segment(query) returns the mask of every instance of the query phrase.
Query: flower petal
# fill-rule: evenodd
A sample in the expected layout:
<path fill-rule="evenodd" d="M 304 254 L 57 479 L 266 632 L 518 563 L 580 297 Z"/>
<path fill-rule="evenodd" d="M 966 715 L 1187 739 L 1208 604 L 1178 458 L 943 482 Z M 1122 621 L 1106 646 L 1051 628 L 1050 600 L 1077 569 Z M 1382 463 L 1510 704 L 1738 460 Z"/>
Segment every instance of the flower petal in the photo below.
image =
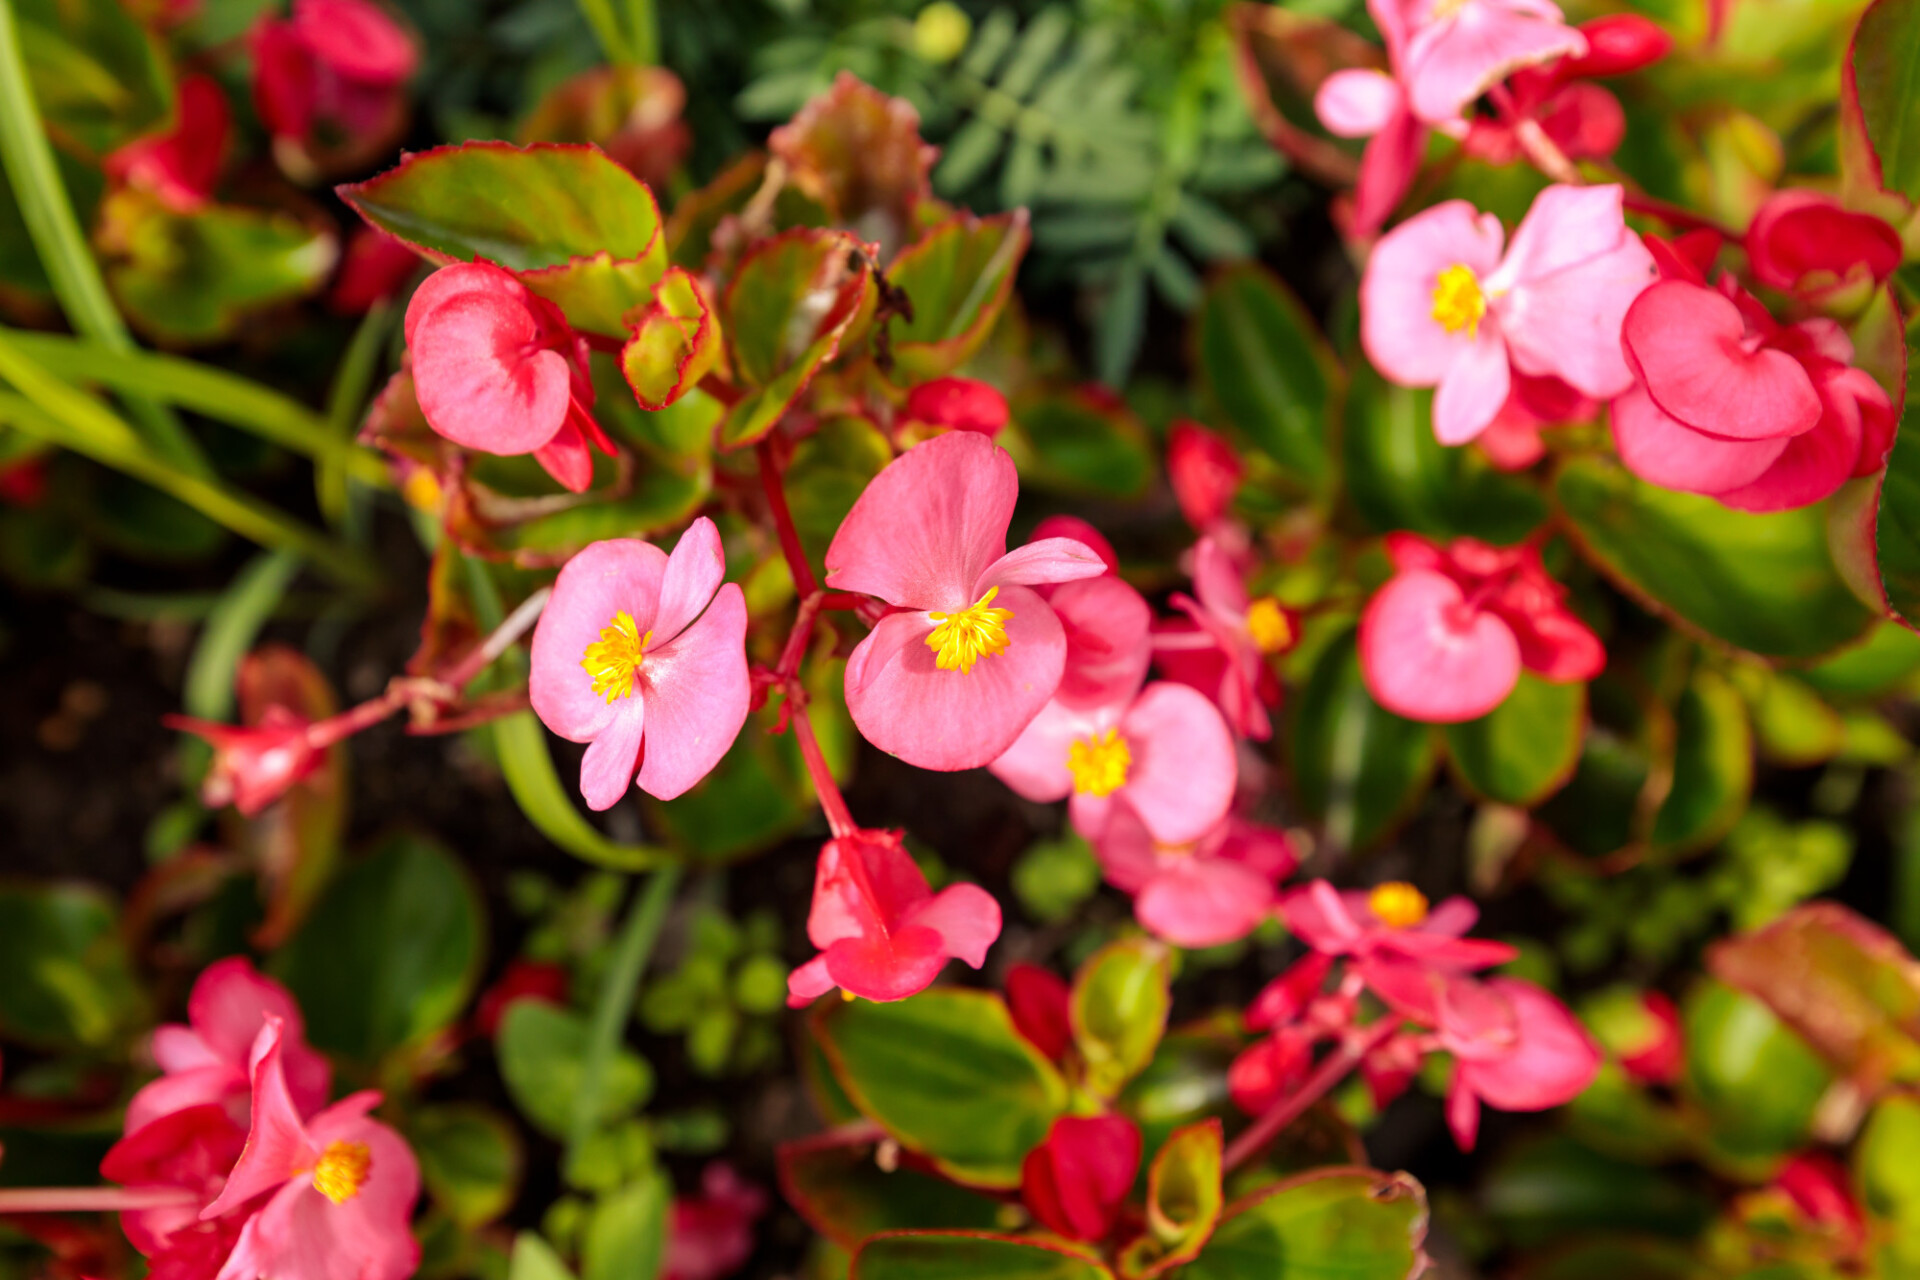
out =
<path fill-rule="evenodd" d="M 640 678 L 647 705 L 647 734 L 637 780 L 640 788 L 661 801 L 676 798 L 704 778 L 732 746 L 744 724 L 752 694 L 744 649 L 747 620 L 744 596 L 738 584 L 723 584 L 701 617 L 643 665 Z"/>
<path fill-rule="evenodd" d="M 1462 445 L 1478 437 L 1493 421 L 1505 403 L 1512 383 L 1506 346 L 1496 327 L 1483 321 L 1478 337 L 1463 350 L 1440 381 L 1432 406 L 1434 433 L 1442 445 Z"/>
<path fill-rule="evenodd" d="M 1373 69 L 1348 69 L 1335 72 L 1322 81 L 1314 96 L 1313 103 L 1315 114 L 1326 129 L 1336 136 L 1346 138 L 1370 137 L 1385 129 L 1395 114 L 1403 108 L 1404 96 L 1399 84 L 1391 75 Z"/>
<path fill-rule="evenodd" d="M 1062 678 L 1054 696 L 1057 702 L 1082 709 L 1130 701 L 1142 684 L 1152 655 L 1151 639 L 1152 611 L 1138 591 L 1117 577 L 1106 576 L 1063 584 L 1048 600 L 1060 622 L 1066 639 L 1066 655 Z"/>
<path fill-rule="evenodd" d="M 1656 405 L 1686 426 L 1732 440 L 1760 440 L 1795 435 L 1813 428 L 1821 415 L 1820 401 L 1810 378 L 1795 358 L 1772 348 L 1745 351 L 1746 325 L 1736 304 L 1717 291 L 1679 281 L 1662 281 L 1640 295 L 1627 312 L 1621 334 L 1626 357 Z"/>
<path fill-rule="evenodd" d="M 1065 706 L 1058 699 L 1050 701 L 1033 719 L 1010 746 L 990 763 L 990 772 L 1023 798 L 1040 803 L 1052 803 L 1066 798 L 1073 790 L 1073 779 L 1067 763 L 1071 745 L 1076 739 L 1096 734 L 1116 719 L 1113 712 L 1100 716 L 1097 710 L 1078 710 Z"/>
<path fill-rule="evenodd" d="M 1451 334 L 1432 316 L 1438 274 L 1457 264 L 1466 267 L 1483 279 L 1499 264 L 1503 234 L 1497 217 L 1479 214 L 1465 200 L 1452 200 L 1423 211 L 1388 232 L 1374 248 L 1361 282 L 1362 342 L 1369 359 L 1390 381 L 1407 386 L 1434 386 L 1474 342 L 1464 330 Z"/>
<path fill-rule="evenodd" d="M 946 954 L 978 969 L 983 965 L 987 951 L 1000 934 L 1002 923 L 1001 912 L 996 900 L 981 887 L 970 884 L 956 884 L 943 890 L 907 912 L 903 922 L 908 926 L 932 929 L 941 938 L 941 945 Z"/>
<path fill-rule="evenodd" d="M 540 336 L 537 324 L 526 303 L 494 287 L 453 290 L 449 287 L 441 301 L 411 320 L 414 386 L 421 411 L 435 431 L 462 446 L 504 455 L 527 453 L 548 442 L 563 425 L 571 402 L 571 373 L 564 357 L 550 349 L 527 350 Z M 463 264 L 443 269 L 437 276 L 483 265 Z"/>
<path fill-rule="evenodd" d="M 281 1065 L 282 1025 L 277 1019 L 268 1019 L 256 1038 L 251 1055 L 252 1104 L 251 1123 L 245 1147 L 220 1194 L 200 1212 L 201 1220 L 216 1218 L 271 1189 L 285 1185 L 294 1169 L 311 1166 L 314 1149 L 290 1098 Z"/>
<path fill-rule="evenodd" d="M 1451 723 L 1478 718 L 1498 706 L 1516 685 L 1521 665 L 1518 646 L 1508 625 L 1490 614 L 1466 610 L 1460 586 L 1451 579 L 1432 571 L 1414 570 L 1393 577 L 1370 601 L 1359 625 L 1359 650 L 1362 669 L 1370 693 L 1387 711 L 1429 723 Z"/>
<path fill-rule="evenodd" d="M 535 712 L 551 731 L 574 742 L 590 741 L 613 717 L 622 698 L 610 703 L 592 689 L 593 681 L 581 664 L 588 648 L 623 610 L 633 618 L 639 635 L 653 631 L 668 555 L 652 544 L 636 539 L 612 539 L 588 545 L 563 567 L 554 584 L 553 594 L 537 625 L 531 645 L 530 699 Z"/>
<path fill-rule="evenodd" d="M 1664 412 L 1640 384 L 1612 401 L 1610 415 L 1612 431 L 1622 462 L 1637 476 L 1653 484 L 1683 492 L 1718 493 L 1750 484 L 1767 471 L 1786 449 L 1791 437 L 1756 440 L 1729 440 L 1696 431 Z"/>
<path fill-rule="evenodd" d="M 714 598 L 726 574 L 725 553 L 716 527 L 710 518 L 703 516 L 694 521 L 680 537 L 668 559 L 661 583 L 657 616 L 651 625 L 655 647 L 664 647 L 688 628 Z"/>
<path fill-rule="evenodd" d="M 1137 814 L 1157 843 L 1182 844 L 1207 834 L 1227 815 L 1238 774 L 1233 738 L 1221 714 L 1206 697 L 1185 684 L 1157 682 L 1147 687 L 1121 720 L 1120 732 L 1129 746 L 1131 761 L 1126 781 L 1115 795 Z"/>
<path fill-rule="evenodd" d="M 1133 901 L 1136 918 L 1144 928 L 1178 947 L 1199 948 L 1220 945 L 1247 936 L 1271 911 L 1275 897 L 1272 882 L 1240 863 L 1216 859 L 1174 859 L 1144 885 Z"/>
<path fill-rule="evenodd" d="M 651 728 L 646 699 L 637 694 L 620 700 L 611 719 L 593 739 L 582 759 L 580 784 L 582 795 L 591 810 L 604 811 L 618 802 L 633 783 L 645 736 Z"/>
<path fill-rule="evenodd" d="M 978 600 L 989 588 L 1011 585 L 1049 585 L 1099 577 L 1108 573 L 1108 565 L 1095 549 L 1069 538 L 1053 537 L 1030 542 L 1002 556 L 990 565 L 973 587 L 971 597 Z"/>

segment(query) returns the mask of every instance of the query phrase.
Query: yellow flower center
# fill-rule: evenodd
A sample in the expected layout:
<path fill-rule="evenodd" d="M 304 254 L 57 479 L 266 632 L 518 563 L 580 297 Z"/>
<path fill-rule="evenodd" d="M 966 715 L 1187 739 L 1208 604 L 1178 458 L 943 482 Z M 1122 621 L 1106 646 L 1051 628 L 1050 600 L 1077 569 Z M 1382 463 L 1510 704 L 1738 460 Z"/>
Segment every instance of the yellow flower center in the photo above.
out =
<path fill-rule="evenodd" d="M 581 665 L 591 678 L 593 693 L 604 696 L 608 704 L 631 693 L 651 638 L 651 631 L 641 635 L 633 618 L 622 609 L 600 633 L 599 639 L 586 647 Z"/>
<path fill-rule="evenodd" d="M 1445 268 L 1437 275 L 1433 295 L 1432 317 L 1450 334 L 1465 330 L 1470 340 L 1477 338 L 1477 328 L 1486 311 L 1486 299 L 1472 270 L 1463 264 L 1456 263 Z"/>
<path fill-rule="evenodd" d="M 1266 654 L 1279 654 L 1291 647 L 1295 638 L 1293 628 L 1283 608 L 1273 596 L 1265 596 L 1252 601 L 1248 608 L 1246 622 L 1249 634 L 1256 647 Z"/>
<path fill-rule="evenodd" d="M 324 1149 L 313 1171 L 312 1181 L 315 1188 L 335 1204 L 343 1204 L 359 1193 L 368 1179 L 372 1160 L 370 1149 L 366 1144 L 336 1140 Z"/>
<path fill-rule="evenodd" d="M 1127 741 L 1112 727 L 1102 733 L 1076 740 L 1069 745 L 1068 766 L 1077 792 L 1103 798 L 1125 785 L 1131 764 L 1131 754 Z"/>
<path fill-rule="evenodd" d="M 1368 907 L 1381 922 L 1391 928 L 1403 929 L 1418 925 L 1427 918 L 1429 902 L 1418 889 L 1406 882 L 1393 881 L 1383 883 L 1374 888 L 1368 896 Z"/>
<path fill-rule="evenodd" d="M 994 586 L 974 605 L 952 613 L 929 612 L 928 616 L 938 624 L 926 637 L 925 643 L 936 652 L 936 665 L 939 669 L 969 672 L 976 661 L 983 656 L 996 656 L 1005 651 L 1010 642 L 1004 627 L 1005 622 L 1013 617 L 1012 610 L 990 607 L 999 589 Z"/>

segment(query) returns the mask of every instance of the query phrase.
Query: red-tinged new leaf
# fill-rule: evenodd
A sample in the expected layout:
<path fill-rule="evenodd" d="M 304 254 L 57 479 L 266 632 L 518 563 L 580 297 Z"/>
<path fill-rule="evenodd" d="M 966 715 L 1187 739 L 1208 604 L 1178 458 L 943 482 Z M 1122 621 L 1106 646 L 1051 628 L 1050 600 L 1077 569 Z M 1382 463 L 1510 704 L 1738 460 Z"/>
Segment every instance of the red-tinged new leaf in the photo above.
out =
<path fill-rule="evenodd" d="M 970 358 L 987 339 L 1010 297 L 1017 271 L 1032 238 L 1024 209 L 982 220 L 965 213 L 940 224 L 900 253 L 888 270 L 888 279 L 911 299 L 913 313 L 910 320 L 895 319 L 890 326 L 895 381 L 905 385 L 950 375 Z"/>
<path fill-rule="evenodd" d="M 656 287 L 654 301 L 635 318 L 621 356 L 621 370 L 641 407 L 659 411 L 675 401 L 715 367 L 722 352 L 722 341 L 712 296 L 699 278 L 677 266 L 669 270 Z"/>

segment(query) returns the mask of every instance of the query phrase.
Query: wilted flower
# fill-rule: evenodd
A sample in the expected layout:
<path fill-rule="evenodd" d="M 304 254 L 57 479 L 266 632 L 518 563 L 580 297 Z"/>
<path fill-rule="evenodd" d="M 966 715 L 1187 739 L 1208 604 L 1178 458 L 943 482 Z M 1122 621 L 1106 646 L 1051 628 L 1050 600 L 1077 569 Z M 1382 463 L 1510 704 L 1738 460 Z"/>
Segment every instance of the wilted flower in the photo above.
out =
<path fill-rule="evenodd" d="M 1069 1239 L 1097 1241 L 1105 1238 L 1112 1230 L 1138 1170 L 1142 1148 L 1141 1133 L 1131 1120 L 1117 1114 L 1087 1117 L 1063 1116 L 1055 1120 L 1047 1138 L 1027 1154 L 1022 1165 L 1021 1195 L 1024 1202 L 1037 1219 L 1050 1230 Z"/>

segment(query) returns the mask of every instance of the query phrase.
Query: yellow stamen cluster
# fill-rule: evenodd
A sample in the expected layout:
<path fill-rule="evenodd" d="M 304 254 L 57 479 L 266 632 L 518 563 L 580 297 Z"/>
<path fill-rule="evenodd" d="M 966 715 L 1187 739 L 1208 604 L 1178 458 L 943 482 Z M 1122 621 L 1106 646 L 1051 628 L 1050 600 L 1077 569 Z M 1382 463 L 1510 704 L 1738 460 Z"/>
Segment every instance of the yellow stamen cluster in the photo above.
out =
<path fill-rule="evenodd" d="M 1274 597 L 1266 596 L 1253 600 L 1247 609 L 1246 622 L 1249 634 L 1256 647 L 1266 654 L 1279 654 L 1291 648 L 1296 638 L 1293 627 L 1284 609 Z"/>
<path fill-rule="evenodd" d="M 343 1204 L 359 1193 L 369 1177 L 372 1160 L 371 1152 L 367 1144 L 337 1140 L 329 1144 L 322 1153 L 313 1171 L 312 1181 L 315 1188 L 335 1204 Z"/>
<path fill-rule="evenodd" d="M 592 691 L 610 703 L 631 693 L 653 633 L 639 634 L 635 620 L 622 609 L 600 633 L 599 639 L 586 647 L 581 664 L 592 680 Z"/>
<path fill-rule="evenodd" d="M 1368 895 L 1368 907 L 1381 922 L 1391 928 L 1404 929 L 1418 925 L 1427 918 L 1429 904 L 1425 896 L 1411 884 L 1400 881 L 1389 881 L 1376 886 Z"/>
<path fill-rule="evenodd" d="M 936 667 L 968 673 L 979 658 L 1000 655 L 1010 644 L 1004 624 L 1014 616 L 1011 610 L 991 607 L 999 588 L 993 587 L 977 602 L 967 608 L 950 613 L 929 612 L 928 617 L 938 623 L 924 641 L 936 654 Z"/>
<path fill-rule="evenodd" d="M 1433 292 L 1432 318 L 1450 334 L 1465 330 L 1470 340 L 1477 338 L 1477 328 L 1487 309 L 1486 298 L 1473 271 L 1467 265 L 1456 263 L 1445 268 L 1438 274 Z"/>
<path fill-rule="evenodd" d="M 1115 729 L 1109 728 L 1102 733 L 1073 741 L 1068 748 L 1068 766 L 1077 792 L 1098 797 L 1105 797 L 1125 785 L 1132 761 L 1128 743 Z"/>

